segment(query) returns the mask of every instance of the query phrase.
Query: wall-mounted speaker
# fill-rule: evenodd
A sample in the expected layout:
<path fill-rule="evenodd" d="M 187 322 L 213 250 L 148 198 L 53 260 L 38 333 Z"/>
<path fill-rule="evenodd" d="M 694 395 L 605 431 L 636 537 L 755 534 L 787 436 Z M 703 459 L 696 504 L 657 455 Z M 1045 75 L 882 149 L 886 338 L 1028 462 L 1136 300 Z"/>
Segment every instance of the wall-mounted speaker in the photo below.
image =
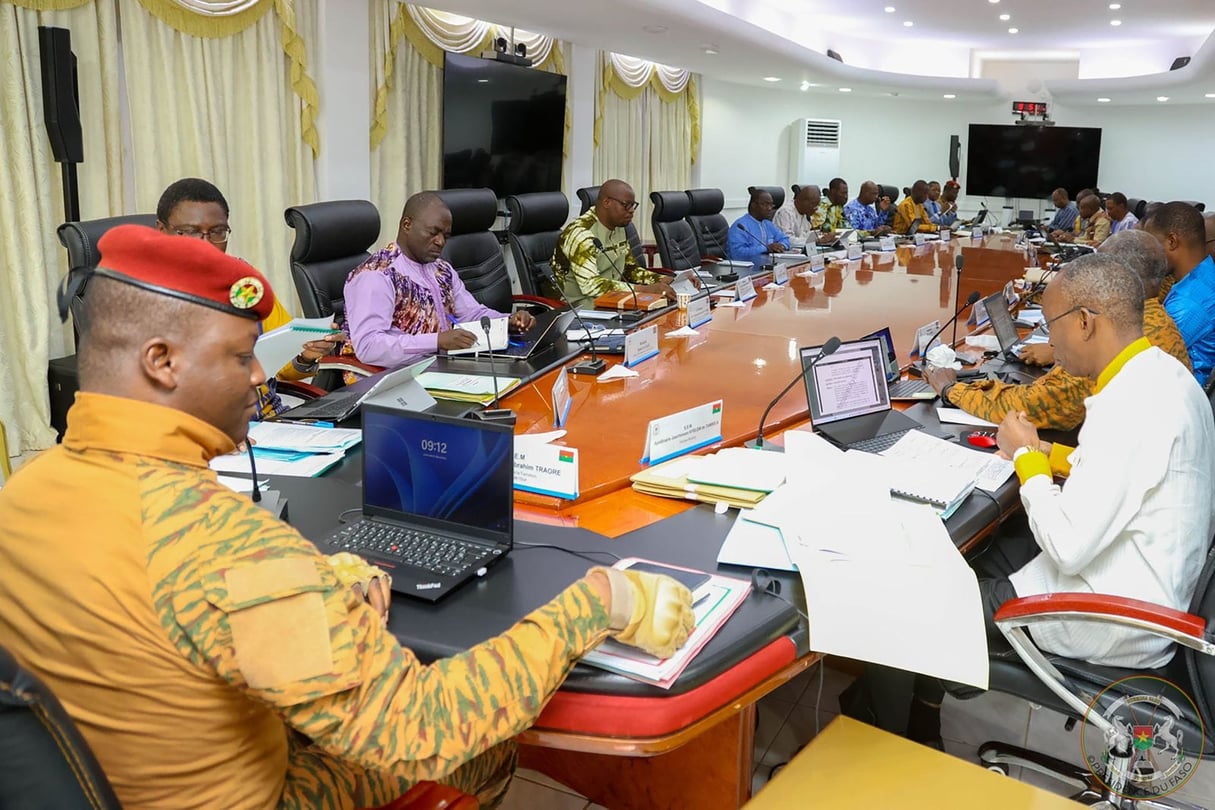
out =
<path fill-rule="evenodd" d="M 83 143 L 80 117 L 76 59 L 71 49 L 70 31 L 63 28 L 39 26 L 39 48 L 44 119 L 54 159 L 58 163 L 83 163 Z"/>
<path fill-rule="evenodd" d="M 960 136 L 951 134 L 948 159 L 948 167 L 951 178 L 956 180 L 960 174 Z"/>
<path fill-rule="evenodd" d="M 1177 57 L 1173 62 L 1170 68 L 1171 71 L 1180 69 L 1185 67 L 1191 62 L 1191 57 L 1187 56 L 1180 57 Z"/>

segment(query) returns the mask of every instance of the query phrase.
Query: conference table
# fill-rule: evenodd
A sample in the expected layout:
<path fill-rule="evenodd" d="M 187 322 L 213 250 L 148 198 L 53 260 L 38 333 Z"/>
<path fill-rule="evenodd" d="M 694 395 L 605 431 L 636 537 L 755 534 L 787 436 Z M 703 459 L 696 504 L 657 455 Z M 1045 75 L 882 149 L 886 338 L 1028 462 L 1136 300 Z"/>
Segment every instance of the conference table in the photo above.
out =
<path fill-rule="evenodd" d="M 943 324 L 972 289 L 986 295 L 1022 273 L 1032 258 L 1006 234 L 979 240 L 966 239 L 902 246 L 892 253 L 866 253 L 860 259 L 829 261 L 821 271 L 794 266 L 787 283 L 769 286 L 766 277 L 756 276 L 757 297 L 740 307 L 718 307 L 694 337 L 671 337 L 666 333 L 686 324 L 686 313 L 671 309 L 650 320 L 659 331 L 658 355 L 635 366 L 637 376 L 610 382 L 568 375 L 572 404 L 559 443 L 578 448 L 581 461 L 579 497 L 567 499 L 516 491 L 517 534 L 542 547 L 519 549 L 485 578 L 434 606 L 396 597 L 389 627 L 425 661 L 461 650 L 500 631 L 582 574 L 590 562 L 550 546 L 593 555 L 603 549 L 748 578 L 750 570 L 716 565 L 716 553 L 734 518 L 700 504 L 639 494 L 630 488 L 630 476 L 640 471 L 647 425 L 652 419 L 721 399 L 722 439 L 697 453 L 740 445 L 755 437 L 762 410 L 802 369 L 799 347 L 819 345 L 832 335 L 851 340 L 888 325 L 900 358 L 908 363 L 915 329 L 935 319 Z M 579 664 L 531 728 L 520 735 L 521 762 L 610 807 L 738 807 L 750 796 L 756 701 L 816 663 L 805 622 L 788 603 L 754 592 L 668 692 Z M 278 479 L 291 505 L 291 522 L 315 540 L 334 529 L 339 510 L 359 506 L 357 452 L 324 479 Z M 971 497 L 945 524 L 962 551 L 990 533 L 1018 504 L 1012 480 L 992 498 Z M 551 391 L 564 363 L 538 374 L 503 398 L 502 405 L 516 412 L 516 434 L 548 432 L 554 427 Z M 804 425 L 808 411 L 804 387 L 797 386 L 772 408 L 764 435 Z M 957 426 L 938 424 L 934 409 L 920 402 L 907 411 L 939 435 L 957 434 Z M 800 579 L 778 574 L 787 595 L 804 609 Z M 956 256 L 965 257 L 959 297 Z"/>

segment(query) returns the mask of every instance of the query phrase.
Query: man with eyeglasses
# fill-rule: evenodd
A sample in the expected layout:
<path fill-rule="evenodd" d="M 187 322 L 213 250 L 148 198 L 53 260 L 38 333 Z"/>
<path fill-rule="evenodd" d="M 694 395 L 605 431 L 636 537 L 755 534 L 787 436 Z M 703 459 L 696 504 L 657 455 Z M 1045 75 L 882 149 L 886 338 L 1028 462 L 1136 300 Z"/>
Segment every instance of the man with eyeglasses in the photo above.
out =
<path fill-rule="evenodd" d="M 1030 344 L 1023 347 L 1020 358 L 1025 363 L 1044 366 L 1055 364 L 1054 368 L 1030 384 L 1007 384 L 993 379 L 960 384 L 954 370 L 929 367 L 924 377 L 945 402 L 983 419 L 998 423 L 1010 412 L 1024 412 L 1034 425 L 1041 429 L 1074 430 L 1084 421 L 1086 400 L 1093 392 L 1093 380 L 1070 374 L 1055 362 L 1054 353 L 1049 344 Z M 1160 283 L 1168 269 L 1164 251 L 1155 238 L 1142 231 L 1133 230 L 1116 234 L 1105 241 L 1097 252 L 1116 258 L 1135 271 L 1142 283 L 1144 291 L 1144 334 L 1150 342 L 1190 367 L 1188 351 L 1180 333 L 1158 298 Z M 1051 456 L 1060 467 L 1070 448 L 1060 448 Z"/>
<path fill-rule="evenodd" d="M 1000 425 L 997 440 L 1001 453 L 1014 461 L 1026 520 L 1004 524 L 990 545 L 968 560 L 976 571 L 990 650 L 1009 649 L 992 616 L 1010 598 L 1056 593 L 1097 593 L 1141 600 L 1184 611 L 1192 598 L 1215 525 L 1215 428 L 1208 400 L 1186 367 L 1143 337 L 1143 285 L 1130 268 L 1110 255 L 1093 254 L 1066 264 L 1046 289 L 1041 303 L 1058 363 L 1070 374 L 1094 381 L 1079 445 L 1070 455 L 1071 473 L 1064 485 L 1056 484 L 1037 430 L 1024 413 L 1009 413 Z M 946 686 L 937 679 L 872 665 L 840 699 L 844 712 L 927 744 L 940 745 L 940 707 Z M 1060 622 L 1033 626 L 1033 641 L 1047 653 L 1109 666 L 1149 670 L 1167 665 L 1176 650 L 1169 640 L 1134 627 Z"/>
<path fill-rule="evenodd" d="M 1200 385 L 1205 384 L 1215 366 L 1215 320 L 1211 314 L 1215 309 L 1215 260 L 1208 253 L 1205 241 L 1206 229 L 1201 212 L 1186 202 L 1169 202 L 1155 210 L 1142 221 L 1141 228 L 1158 239 L 1164 247 L 1175 281 L 1164 299 L 1164 306 L 1177 325 L 1188 349 L 1195 377 Z"/>
<path fill-rule="evenodd" d="M 551 267 L 567 298 L 575 308 L 587 306 L 597 297 L 613 291 L 627 292 L 631 290 L 661 294 L 669 300 L 676 298 L 673 288 L 658 274 L 640 267 L 634 257 L 624 227 L 631 222 L 638 205 L 633 188 L 623 180 L 612 179 L 602 183 L 595 205 L 585 213 L 567 224 L 559 234 L 551 261 Z M 557 297 L 556 292 L 542 287 L 546 294 Z"/>
<path fill-rule="evenodd" d="M 206 241 L 226 254 L 232 230 L 229 225 L 229 205 L 225 197 L 214 184 L 200 178 L 183 178 L 169 185 L 163 192 L 157 205 L 157 229 L 164 233 Z M 316 374 L 320 359 L 333 353 L 338 341 L 331 339 L 315 339 L 304 343 L 299 354 L 275 373 L 275 379 L 296 381 L 306 379 Z M 272 417 L 287 407 L 276 393 L 273 380 L 269 380 L 259 390 L 259 406 L 255 417 L 259 419 Z M 272 311 L 261 324 L 262 332 L 276 329 L 292 321 L 291 316 L 276 296 Z"/>
<path fill-rule="evenodd" d="M 734 222 L 730 228 L 727 243 L 727 257 L 731 260 L 751 263 L 756 269 L 767 263 L 767 253 L 788 251 L 790 247 L 789 237 L 772 222 L 774 203 L 771 193 L 757 187 L 751 193 L 747 213 Z"/>

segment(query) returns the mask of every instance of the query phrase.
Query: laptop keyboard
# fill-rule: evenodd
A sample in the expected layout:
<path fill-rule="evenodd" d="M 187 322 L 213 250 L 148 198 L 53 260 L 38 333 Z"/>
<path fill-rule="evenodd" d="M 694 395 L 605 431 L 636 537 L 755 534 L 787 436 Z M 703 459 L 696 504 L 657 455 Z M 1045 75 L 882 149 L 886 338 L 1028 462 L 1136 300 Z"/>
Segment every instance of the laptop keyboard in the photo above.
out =
<path fill-rule="evenodd" d="M 849 449 L 872 453 L 879 453 L 891 447 L 910 430 L 903 430 L 851 443 L 848 446 Z"/>
<path fill-rule="evenodd" d="M 891 399 L 907 398 L 933 391 L 932 387 L 926 382 L 922 380 L 907 379 L 890 383 L 888 387 L 889 395 Z"/>
<path fill-rule="evenodd" d="M 341 529 L 330 538 L 331 545 L 335 548 L 357 554 L 364 551 L 371 552 L 380 557 L 449 577 L 458 577 L 485 558 L 490 550 L 485 546 L 449 537 L 368 520 L 363 520 Z"/>

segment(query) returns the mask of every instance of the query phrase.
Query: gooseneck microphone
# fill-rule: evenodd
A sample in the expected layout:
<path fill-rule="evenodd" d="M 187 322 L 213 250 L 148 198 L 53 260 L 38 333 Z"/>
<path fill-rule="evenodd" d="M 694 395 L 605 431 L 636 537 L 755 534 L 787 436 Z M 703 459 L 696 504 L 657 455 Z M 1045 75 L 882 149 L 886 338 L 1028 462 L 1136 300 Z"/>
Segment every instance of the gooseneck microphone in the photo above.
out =
<path fill-rule="evenodd" d="M 610 265 L 616 272 L 621 281 L 627 285 L 632 294 L 634 305 L 634 309 L 631 313 L 626 310 L 618 310 L 617 316 L 618 320 L 639 320 L 644 314 L 640 308 L 634 284 L 626 277 L 624 271 L 617 266 L 610 254 L 606 252 L 604 245 L 598 237 L 591 237 L 592 244 L 608 261 Z"/>
<path fill-rule="evenodd" d="M 254 503 L 261 503 L 262 497 L 258 481 L 252 437 L 246 436 L 246 445 L 249 458 L 253 485 L 252 487 L 251 498 Z"/>
<path fill-rule="evenodd" d="M 773 407 L 822 360 L 839 349 L 841 342 L 837 336 L 833 336 L 824 343 L 819 352 L 790 382 L 768 405 L 762 415 L 759 423 L 756 441 L 754 445 L 755 449 L 764 449 L 764 427 L 768 416 Z"/>
<path fill-rule="evenodd" d="M 741 222 L 737 222 L 735 227 L 742 232 L 749 238 L 763 249 L 764 255 L 770 256 L 769 246 L 763 243 L 761 239 L 752 234 L 745 228 Z M 761 270 L 765 267 L 770 266 L 770 263 L 761 265 L 755 268 Z"/>
<path fill-rule="evenodd" d="M 955 288 L 955 309 L 958 309 L 958 299 L 960 295 L 960 283 L 964 260 L 963 256 L 960 252 L 955 258 L 955 265 L 958 275 Z M 954 323 L 951 341 L 951 345 L 956 345 L 957 339 L 957 318 L 955 318 Z"/>
<path fill-rule="evenodd" d="M 491 335 L 491 319 L 486 314 L 480 318 L 479 323 L 486 338 L 494 391 L 494 397 L 489 406 L 483 410 L 473 412 L 473 416 L 484 421 L 495 420 L 508 420 L 513 422 L 514 414 L 510 409 L 502 409 L 498 408 L 500 394 L 498 377 Z"/>
<path fill-rule="evenodd" d="M 551 267 L 543 263 L 537 267 L 544 276 L 554 287 L 557 291 L 559 296 L 570 309 L 582 330 L 587 334 L 592 359 L 577 363 L 569 368 L 569 373 L 580 375 L 597 376 L 605 370 L 606 364 L 597 354 L 594 337 L 579 313 L 567 297 L 562 286 Z"/>
<path fill-rule="evenodd" d="M 972 291 L 963 305 L 957 309 L 949 321 L 941 327 L 925 345 L 924 352 L 924 361 L 926 364 L 926 356 L 927 352 L 932 345 L 951 324 L 956 322 L 961 313 L 967 308 L 979 301 L 981 297 L 979 291 Z"/>
<path fill-rule="evenodd" d="M 711 228 L 706 224 L 702 223 L 701 228 L 701 235 L 707 239 L 711 239 L 715 250 L 719 252 L 722 258 L 727 258 L 728 252 L 721 242 L 713 232 Z"/>

